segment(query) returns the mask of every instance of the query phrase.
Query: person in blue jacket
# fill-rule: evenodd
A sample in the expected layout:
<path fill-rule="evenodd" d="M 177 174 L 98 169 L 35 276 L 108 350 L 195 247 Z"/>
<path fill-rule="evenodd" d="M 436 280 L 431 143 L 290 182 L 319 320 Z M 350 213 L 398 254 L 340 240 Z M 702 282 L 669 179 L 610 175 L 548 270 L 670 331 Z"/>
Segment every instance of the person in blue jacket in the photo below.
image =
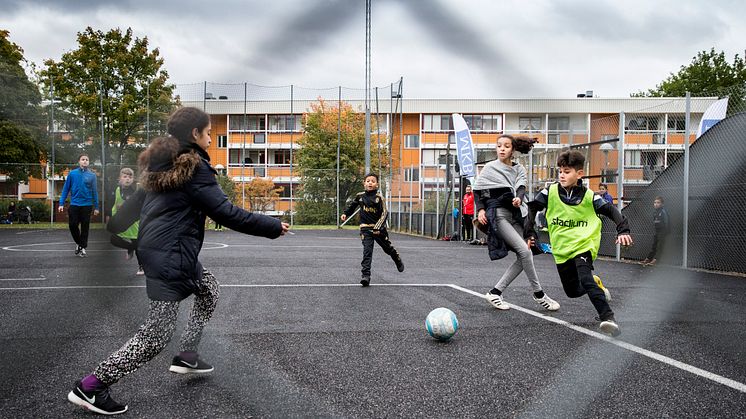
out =
<path fill-rule="evenodd" d="M 68 401 L 100 414 L 111 415 L 125 413 L 127 405 L 118 403 L 110 397 L 110 386 L 141 367 L 157 355 L 167 346 L 175 331 L 180 303 L 189 296 L 194 296 L 191 312 L 169 371 L 180 374 L 202 374 L 212 372 L 214 367 L 199 357 L 198 348 L 204 328 L 212 316 L 219 297 L 219 282 L 198 260 L 204 239 L 206 216 L 238 232 L 274 239 L 287 233 L 289 225 L 271 217 L 246 211 L 230 202 L 216 181 L 216 171 L 211 165 L 207 149 L 211 143 L 209 115 L 196 108 L 184 107 L 176 111 L 169 119 L 167 127 L 170 136 L 156 138 L 139 157 L 140 187 L 122 206 L 107 224 L 107 229 L 114 234 L 122 233 L 139 218 L 138 249 L 145 273 L 147 295 L 150 301 L 147 319 L 135 334 L 122 347 L 111 354 L 88 375 L 78 381 L 68 395 Z"/>
<path fill-rule="evenodd" d="M 81 153 L 78 159 L 79 167 L 70 171 L 64 185 L 59 202 L 58 210 L 61 214 L 64 210 L 64 205 L 69 193 L 70 197 L 70 205 L 68 209 L 68 215 L 69 227 L 72 237 L 76 244 L 75 255 L 81 257 L 87 256 L 88 239 L 91 214 L 99 215 L 99 203 L 97 189 L 97 176 L 89 168 L 89 156 L 85 153 Z"/>

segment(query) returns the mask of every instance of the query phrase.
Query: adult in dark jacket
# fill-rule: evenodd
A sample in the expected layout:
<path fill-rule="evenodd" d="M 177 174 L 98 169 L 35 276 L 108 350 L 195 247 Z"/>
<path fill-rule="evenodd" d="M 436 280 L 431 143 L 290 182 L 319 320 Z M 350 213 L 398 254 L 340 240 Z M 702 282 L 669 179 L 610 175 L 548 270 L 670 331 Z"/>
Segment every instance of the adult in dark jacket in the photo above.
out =
<path fill-rule="evenodd" d="M 126 412 L 127 407 L 112 400 L 109 394 L 109 386 L 155 357 L 169 343 L 175 328 L 180 301 L 194 293 L 195 297 L 187 326 L 181 338 L 179 353 L 174 357 L 169 370 L 176 373 L 208 373 L 214 368 L 198 357 L 197 349 L 203 329 L 214 311 L 219 294 L 218 281 L 199 263 L 198 256 L 203 243 L 205 220 L 207 216 L 239 232 L 275 239 L 286 232 L 290 226 L 273 218 L 248 212 L 231 204 L 218 185 L 206 151 L 211 142 L 209 116 L 197 108 L 181 108 L 172 115 L 168 123 L 170 137 L 156 138 L 139 158 L 141 189 L 125 203 L 111 220 L 108 227 L 111 232 L 116 233 L 123 231 L 139 218 L 138 248 L 147 280 L 147 295 L 151 301 L 147 320 L 127 343 L 101 363 L 93 373 L 82 379 L 68 395 L 68 400 L 95 412 L 109 415 Z"/>

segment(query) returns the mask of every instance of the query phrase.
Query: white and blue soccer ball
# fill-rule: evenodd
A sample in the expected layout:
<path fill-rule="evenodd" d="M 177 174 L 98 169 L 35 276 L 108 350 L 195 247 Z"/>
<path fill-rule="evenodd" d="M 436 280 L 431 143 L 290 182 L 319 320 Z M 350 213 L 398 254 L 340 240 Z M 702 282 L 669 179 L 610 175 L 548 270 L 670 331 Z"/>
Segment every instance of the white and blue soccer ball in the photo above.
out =
<path fill-rule="evenodd" d="M 441 307 L 431 311 L 426 318 L 425 323 L 426 328 L 429 335 L 434 338 L 441 341 L 446 341 L 452 338 L 459 329 L 459 325 L 458 320 L 454 312 L 447 308 Z"/>

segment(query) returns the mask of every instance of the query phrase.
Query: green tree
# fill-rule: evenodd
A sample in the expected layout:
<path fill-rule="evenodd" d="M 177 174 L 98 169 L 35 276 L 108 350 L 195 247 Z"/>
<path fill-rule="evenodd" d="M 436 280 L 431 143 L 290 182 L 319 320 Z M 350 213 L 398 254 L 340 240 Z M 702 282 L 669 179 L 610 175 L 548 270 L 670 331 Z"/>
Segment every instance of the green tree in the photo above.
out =
<path fill-rule="evenodd" d="M 62 54 L 60 61 L 48 60 L 44 62 L 46 68 L 40 72 L 40 79 L 60 102 L 59 107 L 68 118 L 62 117 L 63 123 L 69 128 L 73 138 L 68 144 L 74 148 L 79 148 L 93 139 L 93 146 L 88 151 L 93 159 L 100 158 L 101 148 L 100 127 L 102 110 L 105 136 L 104 147 L 107 162 L 114 162 L 118 164 L 135 164 L 137 156 L 144 146 L 148 135 L 154 136 L 165 131 L 164 126 L 167 116 L 176 106 L 172 98 L 174 86 L 169 83 L 158 48 L 150 49 L 147 37 L 141 39 L 133 36 L 131 27 L 123 31 L 118 28 L 105 32 L 88 27 L 77 35 L 78 49 Z M 146 131 L 148 109 L 150 117 L 150 129 Z"/>
<path fill-rule="evenodd" d="M 217 182 L 231 203 L 236 204 L 237 194 L 237 186 L 233 179 L 226 175 L 222 174 L 218 174 L 217 179 L 216 177 Z"/>
<path fill-rule="evenodd" d="M 9 32 L 5 30 L 0 30 L 0 158 L 1 172 L 9 177 L 11 182 L 26 181 L 30 175 L 39 176 L 41 172 L 39 162 L 43 160 L 45 155 L 42 143 L 42 137 L 45 120 L 40 110 L 41 95 L 36 85 L 30 81 L 22 65 L 26 61 L 23 55 L 23 50 L 17 45 L 9 40 Z"/>
<path fill-rule="evenodd" d="M 671 74 L 653 89 L 631 95 L 635 97 L 684 97 L 687 91 L 696 96 L 702 95 L 723 97 L 730 96 L 730 108 L 741 102 L 746 90 L 746 61 L 736 53 L 732 63 L 728 62 L 724 52 L 717 52 L 713 48 L 708 51 L 702 51 L 697 54 L 689 65 L 682 66 L 676 74 Z"/>
<path fill-rule="evenodd" d="M 304 116 L 304 133 L 299 142 L 301 147 L 297 155 L 297 161 L 301 174 L 300 201 L 297 206 L 297 223 L 302 224 L 336 224 L 336 201 L 338 120 L 341 119 L 340 138 L 340 172 L 339 183 L 341 208 L 356 193 L 362 190 L 364 175 L 365 114 L 352 110 L 352 105 L 343 102 L 340 106 L 330 106 L 320 98 L 318 102 L 311 105 L 311 112 Z M 371 167 L 378 167 L 379 155 L 385 172 L 388 168 L 388 151 L 382 143 L 380 151 L 375 147 L 377 142 L 373 139 L 371 143 Z M 385 173 L 378 173 L 380 181 L 386 178 Z M 376 128 L 372 127 L 371 131 L 376 133 Z"/>

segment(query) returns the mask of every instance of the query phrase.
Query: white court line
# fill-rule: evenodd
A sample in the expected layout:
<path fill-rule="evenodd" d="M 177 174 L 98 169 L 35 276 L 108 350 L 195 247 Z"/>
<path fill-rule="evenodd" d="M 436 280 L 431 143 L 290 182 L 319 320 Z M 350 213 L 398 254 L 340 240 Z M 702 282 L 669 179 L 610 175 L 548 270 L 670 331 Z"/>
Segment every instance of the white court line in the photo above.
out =
<path fill-rule="evenodd" d="M 746 394 L 746 384 L 735 381 L 665 356 L 623 341 L 618 340 L 611 337 L 567 322 L 562 320 L 533 311 L 513 304 L 508 304 L 513 308 L 519 311 L 544 320 L 557 324 L 617 346 L 663 363 L 729 387 Z M 484 299 L 484 295 L 480 293 L 464 288 L 454 284 L 448 284 L 452 288 Z"/>
<path fill-rule="evenodd" d="M 37 278 L 0 278 L 0 281 L 43 281 L 47 279 L 44 277 L 39 277 Z"/>
<path fill-rule="evenodd" d="M 654 352 L 611 337 L 532 310 L 521 307 L 511 303 L 511 308 L 530 315 L 568 328 L 649 358 L 731 388 L 746 394 L 746 384 L 724 377 Z M 313 287 L 361 287 L 357 284 L 228 284 L 219 286 L 223 288 L 268 288 Z M 70 289 L 112 289 L 135 288 L 145 288 L 145 285 L 113 286 L 60 286 L 38 287 L 0 287 L 0 291 L 5 290 L 47 290 Z M 413 283 L 409 284 L 370 284 L 375 287 L 447 287 L 484 299 L 483 294 L 454 284 L 430 284 Z"/>
<path fill-rule="evenodd" d="M 15 245 L 0 247 L 0 250 L 30 252 L 67 252 L 72 253 L 76 242 L 54 242 L 50 243 L 36 243 L 19 245 Z M 229 245 L 227 244 L 215 242 L 206 242 L 205 240 L 204 245 L 211 245 L 216 247 L 203 247 L 202 250 L 209 250 L 220 249 L 229 247 Z M 120 252 L 124 249 L 116 248 L 112 248 L 110 249 L 86 249 L 88 253 L 95 252 L 101 253 L 102 252 Z M 70 249 L 35 249 L 32 247 L 51 246 L 53 245 L 61 245 L 70 246 Z M 89 241 L 89 244 L 96 243 L 109 243 L 109 241 Z"/>

